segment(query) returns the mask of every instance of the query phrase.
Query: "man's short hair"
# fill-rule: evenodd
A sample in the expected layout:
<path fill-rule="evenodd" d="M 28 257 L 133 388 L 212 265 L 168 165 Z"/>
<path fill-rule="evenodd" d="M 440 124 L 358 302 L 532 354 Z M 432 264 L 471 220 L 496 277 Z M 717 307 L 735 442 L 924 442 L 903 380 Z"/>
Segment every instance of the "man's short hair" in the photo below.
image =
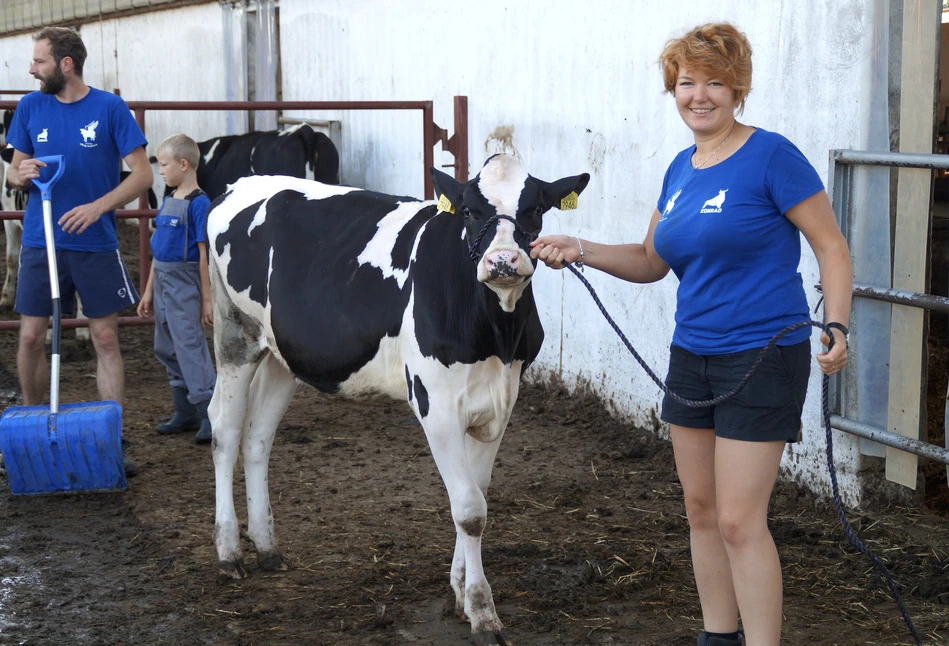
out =
<path fill-rule="evenodd" d="M 68 57 L 72 59 L 75 72 L 77 76 L 82 77 L 84 63 L 87 57 L 87 50 L 79 34 L 72 29 L 61 27 L 47 27 L 32 37 L 34 41 L 46 40 L 50 42 L 51 53 L 58 67 L 63 58 Z"/>
<path fill-rule="evenodd" d="M 194 140 L 185 134 L 175 134 L 168 137 L 159 144 L 156 154 L 169 154 L 175 161 L 186 160 L 192 168 L 198 168 L 200 157 L 200 152 L 198 146 Z"/>

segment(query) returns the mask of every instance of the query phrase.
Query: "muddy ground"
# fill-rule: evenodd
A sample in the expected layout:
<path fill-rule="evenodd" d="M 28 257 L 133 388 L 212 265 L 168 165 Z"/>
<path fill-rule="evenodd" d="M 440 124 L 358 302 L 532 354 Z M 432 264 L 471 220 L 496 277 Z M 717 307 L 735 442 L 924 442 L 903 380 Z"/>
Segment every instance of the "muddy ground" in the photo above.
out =
<path fill-rule="evenodd" d="M 468 645 L 468 628 L 454 617 L 448 579 L 454 539 L 448 500 L 421 431 L 404 404 L 381 399 L 361 404 L 332 400 L 302 385 L 277 433 L 271 462 L 270 483 L 277 536 L 293 569 L 279 575 L 258 570 L 245 539 L 250 575 L 242 582 L 219 582 L 212 540 L 214 497 L 211 449 L 193 444 L 189 435 L 160 437 L 151 426 L 170 409 L 164 374 L 151 352 L 151 328 L 122 329 L 128 388 L 123 430 L 141 470 L 123 493 L 34 497 L 0 496 L 0 644 L 439 645 Z M 483 546 L 485 568 L 501 615 L 516 646 L 611 644 L 690 646 L 701 625 L 689 558 L 686 519 L 669 444 L 610 417 L 594 398 L 528 386 L 522 393 L 496 463 Z M 833 507 L 794 485 L 778 484 L 770 519 L 785 573 L 786 645 L 911 644 L 910 635 L 871 562 L 847 544 Z M 900 585 L 908 608 L 926 644 L 949 644 L 949 506 L 937 496 L 913 509 L 890 507 L 849 515 L 860 537 L 886 561 Z M 63 402 L 96 400 L 93 360 L 81 351 L 63 366 Z M 0 331 L 0 407 L 16 403 L 15 334 Z M 243 517 L 243 489 L 234 492 Z"/>

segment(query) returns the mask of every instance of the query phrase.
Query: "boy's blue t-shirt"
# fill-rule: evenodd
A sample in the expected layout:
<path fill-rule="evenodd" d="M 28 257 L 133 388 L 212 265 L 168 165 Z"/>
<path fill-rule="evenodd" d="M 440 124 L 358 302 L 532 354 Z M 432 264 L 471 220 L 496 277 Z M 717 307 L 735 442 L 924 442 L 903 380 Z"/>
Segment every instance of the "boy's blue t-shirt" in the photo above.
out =
<path fill-rule="evenodd" d="M 183 199 L 191 200 L 188 207 L 187 227 L 180 227 L 180 219 L 163 213 L 170 196 L 165 197 L 155 219 L 156 226 L 150 244 L 154 259 L 165 262 L 197 262 L 200 258 L 198 242 L 206 243 L 206 229 L 210 200 L 206 194 L 199 190 L 193 192 Z M 181 254 L 187 241 L 187 253 L 184 259 Z M 187 233 L 187 240 L 183 237 Z"/>
<path fill-rule="evenodd" d="M 51 190 L 56 248 L 82 251 L 110 251 L 118 248 L 114 210 L 107 212 L 81 234 L 66 234 L 56 222 L 72 208 L 92 202 L 114 189 L 119 183 L 122 159 L 139 147 L 147 145 L 146 139 L 124 101 L 119 96 L 90 87 L 88 95 L 73 103 L 62 103 L 55 96 L 36 92 L 25 95 L 17 105 L 7 138 L 8 143 L 21 152 L 36 157 L 64 155 L 64 173 Z M 34 185 L 30 190 L 30 197 L 24 217 L 23 246 L 46 248 L 40 190 Z"/>
<path fill-rule="evenodd" d="M 798 270 L 801 254 L 799 229 L 783 215 L 791 208 L 825 188 L 814 168 L 792 143 L 779 134 L 757 129 L 740 149 L 722 163 L 696 171 L 690 162 L 695 146 L 679 153 L 666 172 L 657 208 L 662 214 L 654 232 L 655 250 L 679 278 L 673 343 L 697 355 L 712 355 L 732 353 L 763 346 L 779 331 L 790 324 L 810 319 L 802 278 Z M 782 338 L 779 345 L 790 345 L 808 339 L 811 329 L 805 327 Z"/>

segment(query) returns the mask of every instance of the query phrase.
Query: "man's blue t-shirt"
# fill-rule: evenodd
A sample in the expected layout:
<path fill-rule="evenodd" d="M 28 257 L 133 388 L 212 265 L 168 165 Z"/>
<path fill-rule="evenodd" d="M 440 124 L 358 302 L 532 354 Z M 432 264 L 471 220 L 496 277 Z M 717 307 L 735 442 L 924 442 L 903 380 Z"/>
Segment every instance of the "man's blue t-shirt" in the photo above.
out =
<path fill-rule="evenodd" d="M 150 242 L 153 257 L 157 260 L 167 262 L 197 262 L 201 259 L 197 243 L 206 241 L 206 229 L 210 200 L 206 194 L 199 190 L 193 192 L 183 199 L 189 200 L 186 228 L 181 226 L 181 218 L 164 212 L 170 196 L 165 196 L 155 220 L 156 227 Z M 187 253 L 182 253 L 187 245 Z"/>
<path fill-rule="evenodd" d="M 677 297 L 676 324 L 673 343 L 698 355 L 714 355 L 732 353 L 763 346 L 783 327 L 810 318 L 802 278 L 798 270 L 801 254 L 799 229 L 783 215 L 791 208 L 825 188 L 815 170 L 799 150 L 782 136 L 758 128 L 741 148 L 722 163 L 696 171 L 690 162 L 695 146 L 680 152 L 667 170 L 657 206 L 661 216 L 653 234 L 656 251 L 680 280 Z M 809 338 L 810 328 L 802 328 L 782 338 L 779 345 L 790 345 Z"/>
<path fill-rule="evenodd" d="M 63 103 L 53 95 L 34 92 L 24 96 L 15 110 L 7 140 L 16 150 L 34 157 L 64 155 L 65 172 L 52 189 L 52 209 L 56 248 L 83 251 L 110 251 L 118 248 L 114 210 L 104 213 L 100 219 L 80 234 L 66 234 L 56 222 L 72 208 L 92 202 L 114 189 L 119 184 L 121 160 L 137 148 L 146 144 L 146 139 L 125 103 L 119 96 L 90 87 L 88 95 L 73 103 Z M 24 218 L 23 246 L 45 248 L 41 196 L 37 187 L 33 185 Z M 51 173 L 44 171 L 42 179 Z"/>

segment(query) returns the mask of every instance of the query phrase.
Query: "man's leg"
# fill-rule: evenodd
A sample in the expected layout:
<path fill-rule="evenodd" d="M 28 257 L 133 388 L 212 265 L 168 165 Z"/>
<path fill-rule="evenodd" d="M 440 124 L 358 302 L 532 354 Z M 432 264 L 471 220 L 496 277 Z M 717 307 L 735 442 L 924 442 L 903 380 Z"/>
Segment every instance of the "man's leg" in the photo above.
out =
<path fill-rule="evenodd" d="M 89 319 L 90 332 L 97 357 L 97 384 L 100 398 L 104 400 L 113 400 L 124 406 L 124 388 L 125 384 L 124 367 L 119 345 L 118 334 L 118 313 L 102 317 Z"/>
<path fill-rule="evenodd" d="M 45 335 L 49 321 L 49 317 L 42 317 L 22 315 L 17 358 L 17 366 L 24 403 L 28 406 L 39 405 L 43 403 L 49 381 L 49 370 L 47 364 L 45 352 Z"/>

